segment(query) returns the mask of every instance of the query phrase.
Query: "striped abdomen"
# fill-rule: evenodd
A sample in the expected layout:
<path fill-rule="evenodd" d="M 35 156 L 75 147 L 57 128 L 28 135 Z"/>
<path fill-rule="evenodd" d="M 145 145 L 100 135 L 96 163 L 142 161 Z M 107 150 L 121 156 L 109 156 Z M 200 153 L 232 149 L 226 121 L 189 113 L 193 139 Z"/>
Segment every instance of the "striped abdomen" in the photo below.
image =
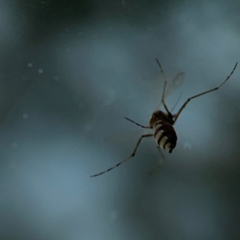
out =
<path fill-rule="evenodd" d="M 154 136 L 154 138 L 159 147 L 160 147 L 171 153 L 174 148 L 175 148 L 177 141 L 177 136 L 175 131 L 172 125 L 168 122 L 163 120 L 158 120 L 160 121 L 155 122 L 153 126 Z"/>

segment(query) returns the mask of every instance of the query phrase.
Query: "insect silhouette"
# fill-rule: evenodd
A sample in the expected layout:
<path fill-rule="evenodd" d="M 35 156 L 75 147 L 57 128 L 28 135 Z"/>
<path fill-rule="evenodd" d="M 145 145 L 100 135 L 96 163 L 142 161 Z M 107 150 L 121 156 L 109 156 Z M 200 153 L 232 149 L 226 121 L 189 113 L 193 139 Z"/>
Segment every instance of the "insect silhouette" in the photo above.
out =
<path fill-rule="evenodd" d="M 180 115 L 183 110 L 192 99 L 199 97 L 203 95 L 217 90 L 229 80 L 232 75 L 237 67 L 238 63 L 235 64 L 231 72 L 223 82 L 218 86 L 209 90 L 200 93 L 188 98 L 180 108 L 176 114 L 172 114 L 169 110 L 165 102 L 165 97 L 170 94 L 170 92 L 174 90 L 174 85 L 178 85 L 182 83 L 185 75 L 183 72 L 178 73 L 172 82 L 172 86 L 167 93 L 167 81 L 163 70 L 160 63 L 157 58 L 156 61 L 159 67 L 164 80 L 164 85 L 161 102 L 160 106 L 157 108 L 159 109 L 162 104 L 166 112 L 159 110 L 154 111 L 149 121 L 148 126 L 142 125 L 126 117 L 124 118 L 142 128 L 148 129 L 152 129 L 152 133 L 144 134 L 140 137 L 131 155 L 127 158 L 120 162 L 114 166 L 106 170 L 91 176 L 91 177 L 95 177 L 103 174 L 110 171 L 119 166 L 123 163 L 134 157 L 141 142 L 145 138 L 150 137 L 154 137 L 158 147 L 163 149 L 170 153 L 173 151 L 176 146 L 177 142 L 177 135 L 173 126 L 176 122 Z"/>

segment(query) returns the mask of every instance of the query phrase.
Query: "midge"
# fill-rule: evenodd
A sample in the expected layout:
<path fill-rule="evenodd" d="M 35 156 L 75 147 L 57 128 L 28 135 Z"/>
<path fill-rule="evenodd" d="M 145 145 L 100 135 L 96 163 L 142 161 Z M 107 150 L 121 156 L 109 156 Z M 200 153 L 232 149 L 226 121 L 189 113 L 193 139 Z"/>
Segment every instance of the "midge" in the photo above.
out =
<path fill-rule="evenodd" d="M 178 111 L 176 114 L 172 114 L 169 110 L 165 102 L 167 83 L 162 67 L 158 59 L 156 59 L 157 63 L 160 68 L 162 75 L 164 79 L 164 85 L 161 103 L 165 107 L 166 113 L 160 110 L 154 111 L 150 119 L 148 126 L 144 126 L 130 119 L 125 117 L 125 119 L 143 128 L 152 129 L 152 133 L 142 135 L 139 139 L 131 155 L 127 158 L 120 162 L 114 166 L 104 171 L 97 174 L 90 176 L 95 177 L 103 174 L 117 167 L 123 163 L 134 157 L 139 146 L 143 138 L 151 137 L 153 136 L 159 148 L 164 148 L 167 152 L 171 153 L 176 146 L 177 142 L 177 136 L 173 126 L 176 122 L 181 113 L 188 103 L 193 99 L 214 91 L 219 89 L 231 76 L 234 72 L 236 68 L 238 63 L 236 63 L 233 69 L 229 75 L 219 86 L 203 92 L 188 98 Z M 175 80 L 179 79 L 183 80 L 184 76 L 184 72 L 181 72 L 176 75 Z"/>

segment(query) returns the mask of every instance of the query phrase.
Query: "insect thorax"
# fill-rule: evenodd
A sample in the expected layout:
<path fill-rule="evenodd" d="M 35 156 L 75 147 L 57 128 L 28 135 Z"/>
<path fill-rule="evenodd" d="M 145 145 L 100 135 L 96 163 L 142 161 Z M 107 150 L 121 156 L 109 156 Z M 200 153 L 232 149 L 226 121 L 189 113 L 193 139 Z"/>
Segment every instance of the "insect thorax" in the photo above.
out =
<path fill-rule="evenodd" d="M 158 110 L 154 112 L 151 117 L 149 121 L 149 126 L 153 128 L 155 123 L 158 121 L 165 121 L 171 124 L 172 126 L 174 122 L 173 121 L 173 116 L 171 115 L 169 115 L 165 113 L 160 110 Z"/>

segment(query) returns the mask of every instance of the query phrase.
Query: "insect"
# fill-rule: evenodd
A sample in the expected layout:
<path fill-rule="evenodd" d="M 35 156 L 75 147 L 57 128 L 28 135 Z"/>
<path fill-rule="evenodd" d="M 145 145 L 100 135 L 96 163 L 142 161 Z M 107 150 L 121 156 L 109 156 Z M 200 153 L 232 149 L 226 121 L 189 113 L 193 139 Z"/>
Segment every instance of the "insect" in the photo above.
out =
<path fill-rule="evenodd" d="M 153 137 L 157 143 L 158 147 L 163 149 L 170 153 L 173 151 L 176 146 L 177 142 L 177 135 L 173 126 L 176 122 L 183 110 L 192 99 L 199 97 L 206 94 L 217 90 L 229 80 L 232 75 L 237 67 L 238 63 L 235 64 L 231 72 L 223 82 L 218 86 L 209 90 L 200 93 L 188 98 L 180 108 L 176 114 L 172 114 L 169 110 L 165 102 L 165 97 L 175 88 L 173 87 L 167 92 L 167 81 L 163 70 L 160 63 L 157 58 L 156 61 L 159 67 L 164 80 L 164 85 L 161 102 L 160 106 L 157 108 L 159 109 L 162 104 L 166 112 L 159 110 L 154 111 L 150 118 L 149 122 L 147 126 L 142 125 L 130 119 L 125 117 L 125 119 L 133 123 L 142 128 L 148 129 L 152 129 L 152 133 L 143 134 L 139 139 L 131 155 L 127 158 L 120 162 L 114 166 L 106 170 L 91 176 L 91 177 L 95 177 L 103 174 L 110 171 L 119 166 L 123 163 L 134 157 L 141 142 L 144 138 Z M 184 74 L 185 73 L 181 72 L 176 75 L 175 80 L 171 84 L 181 84 L 184 78 Z"/>

